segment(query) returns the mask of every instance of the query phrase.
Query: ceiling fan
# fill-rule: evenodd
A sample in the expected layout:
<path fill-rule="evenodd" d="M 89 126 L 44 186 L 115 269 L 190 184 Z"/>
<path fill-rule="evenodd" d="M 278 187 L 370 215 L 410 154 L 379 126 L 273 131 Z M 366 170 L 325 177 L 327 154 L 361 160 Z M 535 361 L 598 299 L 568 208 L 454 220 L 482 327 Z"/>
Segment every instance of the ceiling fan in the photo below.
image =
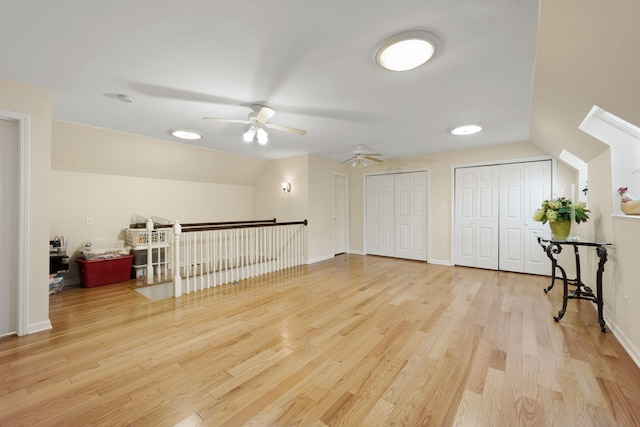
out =
<path fill-rule="evenodd" d="M 273 129 L 293 133 L 300 135 L 306 135 L 307 131 L 270 122 L 270 119 L 276 114 L 276 110 L 260 104 L 253 104 L 251 107 L 253 111 L 249 114 L 247 119 L 231 119 L 204 117 L 203 120 L 214 122 L 241 123 L 250 125 L 248 130 L 243 135 L 244 142 L 251 142 L 255 140 L 264 146 L 268 141 L 268 134 L 266 129 Z"/>
<path fill-rule="evenodd" d="M 380 163 L 384 161 L 375 157 L 382 156 L 384 154 L 376 153 L 365 153 L 363 145 L 356 145 L 353 152 L 353 156 L 339 163 L 345 163 L 350 162 L 353 167 L 363 168 L 368 166 L 367 160 Z"/>

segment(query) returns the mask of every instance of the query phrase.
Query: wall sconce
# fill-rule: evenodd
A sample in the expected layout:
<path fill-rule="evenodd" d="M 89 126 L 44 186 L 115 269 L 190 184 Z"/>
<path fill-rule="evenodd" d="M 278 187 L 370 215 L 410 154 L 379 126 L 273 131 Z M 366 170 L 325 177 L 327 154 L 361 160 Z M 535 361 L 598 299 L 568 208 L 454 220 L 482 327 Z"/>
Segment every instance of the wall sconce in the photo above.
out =
<path fill-rule="evenodd" d="M 286 182 L 282 182 L 281 185 L 283 192 L 287 193 L 291 191 L 291 183 Z"/>

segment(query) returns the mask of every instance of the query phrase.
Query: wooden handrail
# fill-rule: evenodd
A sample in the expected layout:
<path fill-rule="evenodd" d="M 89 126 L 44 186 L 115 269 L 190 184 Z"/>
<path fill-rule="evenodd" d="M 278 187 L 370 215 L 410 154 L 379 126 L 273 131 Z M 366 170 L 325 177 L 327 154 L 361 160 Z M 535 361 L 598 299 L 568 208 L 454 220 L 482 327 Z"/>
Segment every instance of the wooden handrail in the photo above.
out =
<path fill-rule="evenodd" d="M 258 220 L 236 221 L 217 222 L 195 223 L 187 223 L 181 224 L 182 229 L 196 227 L 206 227 L 231 225 L 250 224 L 276 223 L 276 218 L 266 220 Z M 155 224 L 154 228 L 158 229 L 163 228 L 169 228 L 173 227 L 173 224 Z"/>
<path fill-rule="evenodd" d="M 183 233 L 187 232 L 206 231 L 215 230 L 236 229 L 245 228 L 268 227 L 280 226 L 293 225 L 308 225 L 308 221 L 306 219 L 302 221 L 289 222 L 275 223 L 277 222 L 258 223 L 255 222 L 251 223 L 243 223 L 228 225 L 209 226 L 199 227 L 189 227 L 185 228 L 185 226 L 181 224 Z"/>

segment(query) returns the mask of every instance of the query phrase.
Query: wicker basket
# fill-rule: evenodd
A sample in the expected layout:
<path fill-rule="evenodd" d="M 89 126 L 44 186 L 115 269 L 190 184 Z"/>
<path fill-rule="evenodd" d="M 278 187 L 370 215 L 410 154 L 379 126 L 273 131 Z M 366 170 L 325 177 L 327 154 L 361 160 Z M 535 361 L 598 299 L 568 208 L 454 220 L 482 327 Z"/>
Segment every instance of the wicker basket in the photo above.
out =
<path fill-rule="evenodd" d="M 151 242 L 151 245 L 165 244 L 167 241 L 167 237 L 168 229 L 156 230 L 151 231 L 151 239 L 149 239 L 149 231 L 144 229 L 126 229 L 126 241 L 128 246 L 134 247 L 147 245 Z"/>

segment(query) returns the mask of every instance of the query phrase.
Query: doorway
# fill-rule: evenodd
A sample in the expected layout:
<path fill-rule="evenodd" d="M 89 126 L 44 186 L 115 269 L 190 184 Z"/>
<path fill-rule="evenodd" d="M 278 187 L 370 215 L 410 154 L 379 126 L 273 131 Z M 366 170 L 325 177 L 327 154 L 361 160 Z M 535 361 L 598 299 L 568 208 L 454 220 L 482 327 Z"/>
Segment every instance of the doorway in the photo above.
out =
<path fill-rule="evenodd" d="M 334 254 L 337 255 L 342 254 L 347 252 L 348 244 L 348 204 L 349 200 L 348 185 L 348 176 L 334 172 Z"/>
<path fill-rule="evenodd" d="M 19 168 L 20 162 L 19 123 L 15 120 L 10 120 L 2 118 L 0 122 L 0 180 L 3 184 L 0 188 L 0 210 L 2 214 L 0 218 L 0 243 L 2 256 L 0 256 L 0 302 L 0 337 L 17 333 L 18 329 L 18 272 L 16 268 L 18 264 L 18 257 L 19 189 Z"/>
<path fill-rule="evenodd" d="M 28 216 L 29 188 L 28 184 L 29 168 L 28 138 L 29 117 L 23 114 L 0 110 L 0 189 L 0 236 L 0 268 L 3 273 L 0 277 L 0 337 L 11 335 L 26 335 L 28 331 Z"/>

